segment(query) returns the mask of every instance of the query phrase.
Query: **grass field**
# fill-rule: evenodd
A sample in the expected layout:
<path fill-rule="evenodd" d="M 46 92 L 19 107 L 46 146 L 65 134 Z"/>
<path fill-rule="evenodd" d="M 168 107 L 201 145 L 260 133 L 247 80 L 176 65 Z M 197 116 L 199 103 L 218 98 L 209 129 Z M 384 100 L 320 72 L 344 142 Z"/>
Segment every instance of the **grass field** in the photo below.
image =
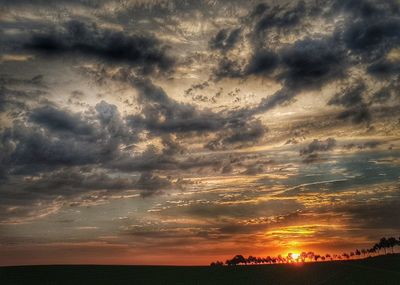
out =
<path fill-rule="evenodd" d="M 91 285 L 154 284 L 219 284 L 294 284 L 298 285 L 307 284 L 391 284 L 396 285 L 400 284 L 400 254 L 370 258 L 363 260 L 326 262 L 297 265 L 270 265 L 223 267 L 193 266 L 186 267 L 172 266 L 112 266 L 78 265 L 30 266 L 0 267 L 0 285 L 18 285 L 22 284 L 37 285 L 62 285 L 66 284 L 81 285 Z"/>

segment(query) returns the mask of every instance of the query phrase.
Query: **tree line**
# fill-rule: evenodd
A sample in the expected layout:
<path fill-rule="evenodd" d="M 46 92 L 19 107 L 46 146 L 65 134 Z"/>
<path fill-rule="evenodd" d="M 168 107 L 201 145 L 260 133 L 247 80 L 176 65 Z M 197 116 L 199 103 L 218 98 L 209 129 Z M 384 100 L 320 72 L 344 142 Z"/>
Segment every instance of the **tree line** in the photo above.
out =
<path fill-rule="evenodd" d="M 322 255 L 312 252 L 302 252 L 299 254 L 288 253 L 285 257 L 280 255 L 273 257 L 269 256 L 265 257 L 259 257 L 249 256 L 246 258 L 242 255 L 236 255 L 231 259 L 226 260 L 225 263 L 221 261 L 216 261 L 209 264 L 212 266 L 221 266 L 226 265 L 231 266 L 238 265 L 261 264 L 293 263 L 298 262 L 313 262 L 322 261 L 345 260 L 355 258 L 362 258 L 391 253 L 394 254 L 394 246 L 400 246 L 400 236 L 398 240 L 393 237 L 388 238 L 384 237 L 370 248 L 364 249 L 357 249 L 353 251 L 340 254 L 329 254 Z"/>

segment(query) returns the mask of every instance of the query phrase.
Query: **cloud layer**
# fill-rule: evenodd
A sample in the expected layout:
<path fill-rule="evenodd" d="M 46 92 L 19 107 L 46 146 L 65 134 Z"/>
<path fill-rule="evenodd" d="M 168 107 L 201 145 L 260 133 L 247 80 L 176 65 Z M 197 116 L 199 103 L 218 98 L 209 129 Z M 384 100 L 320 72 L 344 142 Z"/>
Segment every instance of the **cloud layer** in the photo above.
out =
<path fill-rule="evenodd" d="M 28 243 L 34 250 L 66 241 L 59 251 L 101 243 L 122 258 L 126 258 L 119 249 L 128 247 L 131 254 L 149 260 L 160 255 L 168 257 L 189 255 L 214 260 L 235 254 L 295 250 L 293 242 L 302 250 L 342 251 L 347 246 L 361 246 L 399 229 L 399 225 L 387 218 L 394 214 L 399 202 L 398 185 L 400 122 L 399 102 L 400 24 L 400 7 L 397 1 L 271 1 L 154 1 L 150 3 L 139 1 L 22 1 L 4 2 L 0 48 L 0 244 L 17 263 L 22 261 L 21 246 Z M 90 260 L 82 251 L 75 260 Z M 0 257 L 0 264 L 8 263 Z"/>

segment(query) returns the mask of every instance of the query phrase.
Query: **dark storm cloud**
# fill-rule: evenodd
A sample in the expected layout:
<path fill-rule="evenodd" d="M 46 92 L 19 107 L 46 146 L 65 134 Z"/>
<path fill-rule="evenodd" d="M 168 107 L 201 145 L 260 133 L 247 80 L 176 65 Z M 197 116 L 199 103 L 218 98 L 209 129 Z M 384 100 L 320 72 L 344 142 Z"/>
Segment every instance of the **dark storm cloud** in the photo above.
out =
<path fill-rule="evenodd" d="M 326 1 L 318 3 L 310 3 L 298 2 L 293 5 L 278 5 L 272 6 L 262 3 L 256 6 L 240 23 L 237 29 L 250 30 L 244 37 L 249 41 L 252 51 L 248 58 L 238 61 L 224 54 L 221 58 L 214 71 L 217 80 L 228 78 L 243 80 L 250 76 L 268 77 L 282 84 L 282 89 L 275 94 L 263 99 L 258 108 L 254 108 L 253 112 L 264 112 L 279 105 L 291 102 L 303 90 L 317 90 L 323 87 L 328 83 L 345 78 L 351 66 L 357 66 L 373 76 L 381 80 L 391 80 L 400 73 L 396 62 L 384 59 L 390 50 L 400 45 L 400 32 L 399 4 L 394 1 L 382 3 L 375 1 Z M 326 20 L 334 19 L 328 15 L 336 17 L 343 15 L 345 20 L 336 22 L 332 34 L 310 34 L 292 43 L 283 45 L 276 50 L 271 50 L 269 42 L 273 34 L 276 38 L 285 33 L 297 35 L 295 31 L 305 28 L 305 22 L 320 18 Z M 356 123 L 368 122 L 372 119 L 367 103 L 362 103 L 361 95 L 357 95 L 354 90 L 352 99 L 361 101 L 350 106 L 342 104 L 338 101 L 333 99 L 328 103 L 332 105 L 340 105 L 347 108 L 338 118 Z"/>
<path fill-rule="evenodd" d="M 234 60 L 230 59 L 226 57 L 224 57 L 218 62 L 218 66 L 213 70 L 213 74 L 216 78 L 216 80 L 219 80 L 225 78 L 239 78 L 237 79 L 243 78 L 243 66 L 239 63 Z"/>
<path fill-rule="evenodd" d="M 365 122 L 369 122 L 371 119 L 371 113 L 365 101 L 363 96 L 367 91 L 365 83 L 362 81 L 360 81 L 355 83 L 355 84 L 345 88 L 340 92 L 336 94 L 328 101 L 328 105 L 333 105 L 342 106 L 346 108 L 346 110 L 340 113 L 338 116 L 339 119 L 347 120 L 348 119 L 357 124 Z"/>
<path fill-rule="evenodd" d="M 146 79 L 133 78 L 131 82 L 134 87 L 139 91 L 139 101 L 143 106 L 142 112 L 138 115 L 130 116 L 129 121 L 133 127 L 142 127 L 156 133 L 172 133 L 201 132 L 214 131 L 220 129 L 224 123 L 222 118 L 213 112 L 205 110 L 203 111 L 197 110 L 194 106 L 177 102 L 168 96 L 163 89 L 153 84 L 150 80 Z"/>
<path fill-rule="evenodd" d="M 353 107 L 353 106 L 361 104 L 364 100 L 362 95 L 366 92 L 366 88 L 365 83 L 361 81 L 355 85 L 345 89 L 341 92 L 334 95 L 334 97 L 329 100 L 328 104 L 331 105 L 337 105 L 345 107 Z"/>
<path fill-rule="evenodd" d="M 262 99 L 258 106 L 249 111 L 252 112 L 257 113 L 261 113 L 273 108 L 279 105 L 289 102 L 296 96 L 295 92 L 287 88 L 282 88 L 273 94 L 269 96 Z"/>
<path fill-rule="evenodd" d="M 398 15 L 397 17 L 390 18 L 377 19 L 373 21 L 368 20 L 351 22 L 345 29 L 343 33 L 344 42 L 347 48 L 356 53 L 363 55 L 368 60 L 373 60 L 381 57 L 388 52 L 391 48 L 400 44 L 400 19 Z"/>
<path fill-rule="evenodd" d="M 357 148 L 360 149 L 364 149 L 369 148 L 373 149 L 377 147 L 383 143 L 379 141 L 369 141 L 361 144 L 351 143 L 344 146 L 344 148 L 349 149 Z"/>
<path fill-rule="evenodd" d="M 25 99 L 29 98 L 31 96 L 27 95 L 32 92 L 27 92 L 18 90 L 10 89 L 4 86 L 0 86 L 0 112 L 4 112 L 12 110 L 17 110 L 20 112 L 26 109 Z"/>
<path fill-rule="evenodd" d="M 250 24 L 250 31 L 248 35 L 252 46 L 252 55 L 245 64 L 239 63 L 225 58 L 221 60 L 215 73 L 219 78 L 228 77 L 234 78 L 239 77 L 244 78 L 249 75 L 267 75 L 277 67 L 282 66 L 285 70 L 277 79 L 290 88 L 318 87 L 324 84 L 324 81 L 333 80 L 337 78 L 341 73 L 340 66 L 343 64 L 341 51 L 337 42 L 333 37 L 320 38 L 306 38 L 298 41 L 280 50 L 276 53 L 268 49 L 268 43 L 269 33 L 263 34 L 259 33 L 268 31 L 272 28 L 276 28 L 283 29 L 276 32 L 279 36 L 286 28 L 289 33 L 290 29 L 301 26 L 301 19 L 307 17 L 312 8 L 307 8 L 305 2 L 300 1 L 292 5 L 278 5 L 270 7 L 268 4 L 258 4 L 241 25 L 246 26 Z"/>
<path fill-rule="evenodd" d="M 173 171 L 184 170 L 188 171 L 193 169 L 212 168 L 220 169 L 222 157 L 218 155 L 212 156 L 197 156 L 179 157 L 175 150 L 171 151 L 171 147 L 167 145 L 161 152 L 155 147 L 152 145 L 148 145 L 145 151 L 141 154 L 134 157 L 127 155 L 122 155 L 115 157 L 115 159 L 109 161 L 105 166 L 108 169 L 121 171 L 129 173 L 132 172 L 150 173 L 156 171 Z"/>
<path fill-rule="evenodd" d="M 300 155 L 304 155 L 311 154 L 317 152 L 324 152 L 332 150 L 336 145 L 336 140 L 333 138 L 329 138 L 324 141 L 315 139 L 314 139 L 307 147 L 300 150 Z"/>
<path fill-rule="evenodd" d="M 22 120 L 14 123 L 11 127 L 1 132 L 2 146 L 4 153 L 1 159 L 4 164 L 2 168 L 2 176 L 6 178 L 10 175 L 23 174 L 30 175 L 65 167 L 81 166 L 98 167 L 112 171 L 118 171 L 148 173 L 159 170 L 173 170 L 211 168 L 219 169 L 222 162 L 214 157 L 188 157 L 184 159 L 177 158 L 186 151 L 171 134 L 183 135 L 187 133 L 195 133 L 202 135 L 221 132 L 219 136 L 220 142 L 224 147 L 230 145 L 235 146 L 256 142 L 264 135 L 265 129 L 259 121 L 245 121 L 250 117 L 242 117 L 234 112 L 215 113 L 209 110 L 198 110 L 194 106 L 178 102 L 169 97 L 161 88 L 155 85 L 148 79 L 134 77 L 127 80 L 138 92 L 138 101 L 142 107 L 141 113 L 123 118 L 116 106 L 103 101 L 97 103 L 95 107 L 83 113 L 72 112 L 66 109 L 61 109 L 54 104 L 36 108 L 28 111 L 26 121 Z M 135 147 L 141 132 L 147 132 L 151 136 L 161 137 L 162 150 L 150 146 L 142 155 L 131 156 L 130 149 Z M 158 191 L 146 191 L 151 194 Z"/>
<path fill-rule="evenodd" d="M 134 115 L 127 118 L 133 128 L 143 128 L 152 132 L 156 135 L 175 133 L 179 134 L 192 133 L 196 133 L 199 135 L 206 135 L 210 133 L 217 133 L 217 139 L 207 144 L 206 147 L 210 149 L 229 147 L 229 145 L 248 144 L 253 144 L 264 136 L 266 129 L 261 123 L 253 118 L 251 112 L 233 112 L 225 112 L 217 113 L 210 110 L 200 110 L 191 105 L 178 102 L 169 97 L 160 87 L 156 86 L 149 80 L 145 79 L 133 78 L 130 83 L 139 91 L 139 102 L 143 105 L 142 112 L 138 115 Z"/>
<path fill-rule="evenodd" d="M 11 128 L 7 129 L 1 133 L 2 140 L 16 145 L 9 158 L 10 163 L 9 170 L 16 172 L 24 172 L 33 173 L 45 169 L 65 165 L 79 165 L 93 163 L 97 161 L 100 154 L 100 150 L 92 144 L 86 141 L 77 140 L 73 137 L 64 136 L 62 139 L 36 127 L 30 127 L 22 123 L 17 123 Z"/>
<path fill-rule="evenodd" d="M 372 103 L 385 103 L 389 101 L 389 100 L 397 95 L 398 96 L 399 94 L 397 90 L 398 90 L 398 86 L 395 85 L 397 84 L 389 84 L 389 85 L 382 88 L 375 92 L 372 97 L 371 100 Z"/>
<path fill-rule="evenodd" d="M 367 72 L 381 80 L 390 78 L 390 76 L 400 73 L 396 64 L 385 59 L 385 57 L 391 49 L 400 46 L 400 6 L 398 2 L 394 1 L 386 1 L 382 2 L 374 1 L 335 1 L 332 10 L 344 12 L 348 14 L 348 18 L 343 28 L 339 33 L 343 39 L 344 44 L 354 57 L 352 60 L 356 63 L 367 64 Z"/>
<path fill-rule="evenodd" d="M 226 58 L 220 61 L 215 73 L 218 80 L 225 77 L 243 79 L 250 75 L 263 76 L 274 78 L 284 86 L 274 94 L 268 97 L 262 99 L 259 105 L 249 112 L 257 113 L 264 112 L 277 106 L 283 104 L 288 103 L 303 90 L 313 90 L 321 88 L 326 84 L 335 80 L 343 78 L 346 73 L 347 63 L 344 57 L 343 51 L 333 38 L 327 38 L 315 39 L 307 38 L 300 40 L 282 49 L 276 53 L 264 49 L 260 50 L 255 50 L 248 63 L 242 64 Z M 279 70 L 279 74 L 274 74 L 275 70 Z"/>
<path fill-rule="evenodd" d="M 67 205 L 71 206 L 88 205 L 99 201 L 108 199 L 109 194 L 116 194 L 128 190 L 134 189 L 135 179 L 129 178 L 117 178 L 105 173 L 90 173 L 90 170 L 83 168 L 64 168 L 59 170 L 41 174 L 35 178 L 20 177 L 16 176 L 7 181 L 3 181 L 0 187 L 0 221 L 4 222 L 10 219 L 36 218 L 37 215 L 44 214 L 51 212 L 53 207 L 59 205 Z M 16 209 L 13 211 L 8 211 L 10 207 Z M 97 194 L 92 193 L 97 192 Z"/>
<path fill-rule="evenodd" d="M 278 55 L 270 51 L 266 50 L 261 50 L 251 56 L 245 71 L 245 74 L 250 75 L 254 74 L 255 75 L 259 75 L 264 74 L 268 75 L 270 73 L 277 67 L 279 62 L 279 58 Z"/>
<path fill-rule="evenodd" d="M 312 89 L 319 88 L 327 83 L 342 77 L 345 73 L 347 63 L 344 57 L 343 51 L 334 38 L 327 37 L 317 39 L 307 38 L 300 40 L 280 50 L 276 53 L 265 49 L 255 49 L 248 62 L 244 64 L 235 61 L 225 57 L 220 61 L 218 67 L 214 72 L 217 79 L 226 78 L 245 78 L 250 75 L 265 76 L 271 76 L 271 72 L 280 66 L 281 72 L 274 77 L 287 88 L 291 89 L 297 93 L 304 89 Z"/>
<path fill-rule="evenodd" d="M 239 122 L 235 122 L 231 129 L 227 131 L 221 131 L 219 134 L 217 139 L 211 141 L 204 146 L 211 150 L 222 149 L 230 145 L 234 145 L 240 147 L 252 145 L 257 143 L 261 139 L 262 139 L 267 131 L 266 127 L 258 120 L 247 122 L 240 120 L 237 121 Z"/>
<path fill-rule="evenodd" d="M 359 0 L 335 0 L 331 1 L 328 1 L 330 6 L 330 13 L 342 13 L 349 14 L 353 17 L 358 19 L 359 18 L 371 19 L 374 18 L 395 15 L 400 12 L 400 7 L 398 3 L 394 0 L 383 1 Z"/>
<path fill-rule="evenodd" d="M 116 105 L 110 104 L 103 100 L 100 103 L 96 104 L 95 109 L 96 109 L 98 118 L 103 128 L 105 128 L 112 139 L 119 139 L 123 142 L 132 143 L 137 141 L 137 132 L 129 130 L 126 123 L 122 117 Z"/>
<path fill-rule="evenodd" d="M 214 49 L 218 49 L 222 51 L 228 51 L 233 48 L 240 38 L 241 28 L 231 30 L 225 29 L 220 30 L 209 42 L 210 48 Z"/>
<path fill-rule="evenodd" d="M 225 203 L 221 204 L 216 201 L 214 202 L 198 201 L 184 207 L 174 208 L 170 208 L 163 211 L 166 215 L 176 215 L 181 216 L 182 214 L 194 217 L 209 218 L 213 219 L 222 218 L 255 218 L 272 216 L 272 214 L 277 215 L 285 214 L 289 212 L 294 212 L 303 209 L 304 207 L 294 199 L 284 199 L 280 200 L 261 201 L 253 203 Z"/>
<path fill-rule="evenodd" d="M 250 124 L 243 124 L 242 126 L 238 126 L 231 135 L 223 139 L 224 144 L 225 143 L 235 143 L 239 142 L 256 141 L 265 135 L 266 129 L 258 119 Z"/>
<path fill-rule="evenodd" d="M 258 33 L 275 27 L 285 29 L 291 28 L 296 26 L 300 23 L 301 19 L 305 16 L 307 11 L 306 6 L 304 1 L 299 1 L 294 7 L 276 6 L 270 8 L 267 4 L 261 4 L 257 5 L 251 14 L 257 21 L 255 25 L 255 32 Z"/>
<path fill-rule="evenodd" d="M 56 167 L 86 165 L 111 161 L 120 154 L 119 145 L 123 143 L 129 145 L 137 142 L 137 135 L 120 116 L 116 106 L 103 101 L 96 105 L 97 112 L 85 117 L 81 114 L 59 109 L 54 105 L 48 105 L 34 109 L 28 112 L 29 116 L 25 122 L 21 120 L 15 122 L 9 127 L 0 131 L 1 145 L 9 150 L 8 145 L 13 145 L 12 149 L 3 156 L 3 160 L 7 161 L 6 168 L 9 173 L 23 173 L 27 174 L 50 170 Z"/>
<path fill-rule="evenodd" d="M 51 106 L 45 106 L 32 110 L 30 116 L 30 120 L 35 123 L 45 127 L 53 131 L 70 132 L 77 135 L 89 135 L 95 131 L 92 125 L 91 126 L 80 117 L 80 114 L 76 114 L 74 115 L 66 111 L 59 110 Z"/>
<path fill-rule="evenodd" d="M 73 53 L 99 58 L 110 62 L 121 63 L 125 63 L 137 68 L 145 74 L 151 73 L 157 71 L 165 72 L 172 69 L 175 62 L 167 53 L 168 47 L 162 43 L 155 37 L 148 35 L 130 35 L 126 33 L 117 31 L 98 28 L 94 23 L 90 25 L 76 20 L 71 20 L 62 27 L 56 30 L 39 33 L 35 33 L 25 45 L 27 49 L 40 52 L 46 55 L 63 55 Z"/>
<path fill-rule="evenodd" d="M 316 39 L 308 38 L 301 40 L 297 41 L 292 45 L 282 51 L 282 58 L 284 70 L 278 77 L 287 87 L 298 91 L 304 89 L 321 87 L 326 83 L 334 80 L 343 76 L 346 66 L 346 62 L 344 61 L 343 52 L 333 38 L 328 38 Z"/>
<path fill-rule="evenodd" d="M 272 77 L 272 72 L 278 67 L 280 60 L 279 55 L 271 51 L 265 49 L 258 51 L 254 52 L 247 62 L 239 62 L 229 58 L 225 56 L 219 61 L 217 67 L 212 71 L 216 81 L 218 81 L 224 78 L 230 78 L 243 79 L 247 77 L 252 75 L 259 76 L 268 76 Z"/>
<path fill-rule="evenodd" d="M 247 167 L 247 169 L 241 174 L 248 175 L 255 175 L 263 173 L 265 173 L 265 170 L 263 165 L 259 164 L 255 164 Z"/>
<path fill-rule="evenodd" d="M 368 65 L 367 72 L 370 74 L 380 79 L 387 79 L 394 75 L 395 76 L 400 74 L 400 65 L 398 61 L 397 62 L 393 62 L 388 60 L 383 59 L 376 62 L 375 62 L 369 66 Z"/>
<path fill-rule="evenodd" d="M 313 163 L 322 162 L 327 159 L 322 157 L 321 157 L 319 153 L 310 153 L 312 154 L 308 154 L 302 161 L 304 163 L 308 164 Z"/>
<path fill-rule="evenodd" d="M 30 79 L 16 79 L 18 78 L 3 76 L 0 80 L 0 112 L 5 112 L 13 115 L 13 117 L 18 115 L 28 110 L 30 103 L 43 99 L 47 93 L 46 87 L 42 82 L 41 76 L 36 76 Z"/>
<path fill-rule="evenodd" d="M 135 188 L 142 190 L 141 195 L 145 197 L 153 195 L 160 192 L 161 191 L 171 188 L 172 184 L 171 181 L 165 178 L 160 177 L 150 172 L 145 172 L 143 173 L 142 173 L 139 179 L 135 184 Z"/>
<path fill-rule="evenodd" d="M 400 197 L 396 196 L 395 200 L 389 200 L 373 202 L 359 204 L 353 205 L 349 205 L 345 208 L 336 209 L 338 212 L 342 211 L 348 215 L 358 226 L 362 228 L 381 229 L 398 229 L 400 226 L 400 220 L 393 218 L 394 213 L 397 213 L 400 203 L 398 199 Z"/>
<path fill-rule="evenodd" d="M 64 5 L 66 4 L 70 4 L 74 5 L 78 4 L 91 7 L 93 8 L 97 8 L 108 1 L 109 0 L 16 0 L 12 1 L 4 0 L 0 0 L 0 4 L 4 5 L 5 7 L 16 6 L 25 6 L 27 5 L 47 7 L 50 6 L 56 6 L 60 4 Z"/>
<path fill-rule="evenodd" d="M 46 85 L 44 81 L 44 76 L 40 74 L 34 76 L 30 78 L 18 78 L 10 76 L 6 74 L 1 74 L 0 81 L 0 85 L 11 86 L 20 85 L 34 87 L 46 87 Z"/>
<path fill-rule="evenodd" d="M 366 104 L 360 104 L 360 105 L 353 107 L 350 108 L 340 113 L 337 117 L 339 119 L 345 120 L 349 120 L 355 124 L 368 123 L 371 121 L 371 113 L 369 109 Z"/>
<path fill-rule="evenodd" d="M 53 198 L 61 194 L 65 197 L 72 196 L 76 196 L 88 192 L 97 190 L 112 191 L 132 189 L 135 183 L 135 179 L 131 178 L 126 178 L 114 177 L 104 172 L 94 173 L 90 173 L 90 169 L 80 168 L 65 168 L 53 172 L 45 173 L 36 179 L 29 180 L 29 183 L 22 187 L 21 191 L 29 193 L 32 195 L 37 195 L 38 198 L 48 196 Z"/>

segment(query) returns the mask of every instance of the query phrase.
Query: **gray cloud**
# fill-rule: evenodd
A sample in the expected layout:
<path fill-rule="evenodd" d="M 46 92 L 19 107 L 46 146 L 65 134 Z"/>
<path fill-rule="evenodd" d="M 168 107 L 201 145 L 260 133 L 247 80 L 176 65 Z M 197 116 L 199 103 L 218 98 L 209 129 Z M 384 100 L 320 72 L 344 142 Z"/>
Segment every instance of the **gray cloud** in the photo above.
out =
<path fill-rule="evenodd" d="M 65 110 L 61 110 L 54 105 L 46 105 L 27 112 L 28 116 L 25 121 L 21 119 L 14 122 L 12 126 L 2 130 L 0 136 L 3 147 L 9 150 L 3 157 L 3 161 L 7 161 L 6 170 L 11 173 L 35 173 L 57 167 L 83 165 L 102 163 L 113 160 L 116 156 L 120 155 L 119 145 L 123 143 L 128 145 L 137 142 L 137 134 L 133 132 L 121 118 L 116 106 L 102 101 L 96 107 L 95 115 L 85 115 Z"/>
<path fill-rule="evenodd" d="M 343 33 L 344 42 L 347 48 L 356 53 L 363 55 L 366 60 L 370 61 L 381 57 L 389 51 L 391 47 L 398 46 L 400 39 L 400 34 L 399 30 L 400 26 L 400 20 L 398 16 L 393 18 L 390 17 L 382 19 L 377 19 L 373 21 L 368 20 L 362 21 L 356 21 L 349 23 Z"/>
<path fill-rule="evenodd" d="M 109 195 L 123 192 L 125 190 L 133 189 L 136 183 L 135 179 L 113 177 L 103 172 L 99 173 L 92 173 L 86 168 L 64 168 L 59 170 L 41 174 L 35 178 L 30 178 L 15 176 L 1 184 L 0 189 L 1 204 L 0 205 L 0 219 L 2 222 L 10 219 L 18 219 L 33 218 L 40 213 L 44 214 L 52 211 L 54 207 L 65 206 L 76 206 L 97 203 L 101 200 L 107 200 Z M 8 211 L 10 207 L 15 209 L 15 211 Z M 99 192 L 103 192 L 100 196 Z M 41 203 L 42 207 L 38 207 Z M 97 192 L 97 194 L 92 193 Z"/>
<path fill-rule="evenodd" d="M 393 213 L 396 213 L 398 208 L 400 205 L 399 200 L 393 200 L 389 201 L 379 201 L 375 203 L 361 203 L 353 205 L 349 205 L 345 208 L 340 207 L 337 211 L 341 211 L 344 213 L 348 214 L 354 223 L 358 224 L 359 227 L 373 229 L 375 230 L 380 229 L 392 229 L 400 227 L 400 223 L 397 219 L 393 219 Z"/>
<path fill-rule="evenodd" d="M 381 59 L 375 62 L 368 67 L 367 70 L 368 73 L 380 79 L 386 79 L 400 74 L 400 70 L 399 63 L 397 62 L 393 62 L 386 60 Z"/>
<path fill-rule="evenodd" d="M 79 114 L 72 115 L 71 113 L 64 111 L 59 110 L 51 106 L 45 106 L 32 110 L 30 113 L 30 120 L 35 123 L 45 127 L 53 131 L 70 132 L 77 135 L 89 135 L 95 132 L 94 128 L 82 119 Z"/>
<path fill-rule="evenodd" d="M 361 104 L 363 101 L 363 97 L 362 95 L 366 92 L 366 88 L 365 84 L 361 81 L 355 85 L 345 89 L 341 92 L 334 95 L 334 97 L 329 100 L 328 104 L 331 105 L 337 105 L 347 107 L 353 107 L 353 106 Z"/>
<path fill-rule="evenodd" d="M 62 55 L 75 53 L 98 58 L 111 62 L 115 62 L 126 63 L 136 68 L 142 73 L 147 74 L 158 71 L 165 72 L 171 70 L 175 63 L 172 57 L 167 54 L 167 46 L 163 44 L 153 36 L 145 35 L 128 35 L 124 33 L 111 30 L 103 29 L 98 28 L 95 24 L 89 25 L 83 22 L 71 20 L 58 30 L 39 33 L 34 34 L 30 40 L 24 45 L 27 49 L 40 52 L 46 55 Z"/>
<path fill-rule="evenodd" d="M 145 172 L 143 173 L 142 173 L 138 181 L 136 182 L 135 187 L 142 190 L 142 196 L 145 196 L 144 197 L 153 195 L 161 191 L 168 189 L 172 186 L 172 183 L 167 179 L 157 176 L 150 172 Z"/>
<path fill-rule="evenodd" d="M 133 127 L 141 126 L 155 133 L 169 133 L 174 132 L 178 133 L 214 131 L 222 127 L 224 124 L 220 116 L 210 111 L 200 111 L 188 104 L 184 104 L 177 102 L 169 97 L 160 87 L 156 86 L 149 80 L 136 78 L 132 80 L 132 84 L 139 92 L 139 102 L 143 104 L 143 109 L 140 115 L 134 115 L 128 119 Z"/>
<path fill-rule="evenodd" d="M 253 54 L 248 63 L 248 64 L 245 69 L 244 74 L 249 75 L 260 75 L 264 74 L 267 75 L 274 71 L 274 69 L 278 66 L 279 60 L 279 56 L 276 54 L 270 51 L 266 50 L 260 50 Z"/>
<path fill-rule="evenodd" d="M 239 147 L 243 146 L 256 144 L 264 136 L 267 131 L 267 128 L 263 126 L 259 120 L 256 120 L 248 122 L 240 120 L 232 125 L 232 128 L 227 131 L 223 131 L 219 132 L 218 138 L 207 143 L 205 147 L 212 150 L 219 149 L 226 147 L 230 145 L 235 145 Z"/>
<path fill-rule="evenodd" d="M 245 79 L 251 75 L 274 78 L 283 85 L 283 89 L 270 97 L 263 99 L 256 112 L 264 112 L 281 104 L 288 103 L 302 90 L 313 90 L 321 88 L 326 84 L 334 81 L 343 79 L 347 74 L 349 66 L 354 65 L 365 68 L 368 73 L 380 79 L 388 80 L 398 74 L 397 64 L 382 58 L 393 48 L 399 45 L 399 5 L 394 1 L 379 3 L 375 1 L 327 1 L 323 3 L 305 3 L 300 1 L 292 5 L 280 5 L 272 6 L 263 3 L 256 6 L 240 24 L 239 29 L 250 29 L 246 39 L 251 42 L 252 52 L 250 57 L 243 61 L 237 61 L 224 55 L 219 62 L 214 72 L 217 79 L 230 78 Z M 291 44 L 282 45 L 278 50 L 272 51 L 268 41 L 273 29 L 279 29 L 274 32 L 278 36 L 283 33 L 295 33 L 296 28 L 305 28 L 303 21 L 309 17 L 321 17 L 326 20 L 332 16 L 337 17 L 339 14 L 345 16 L 344 21 L 338 22 L 331 35 L 309 35 Z M 367 105 L 359 103 L 349 107 L 337 118 L 348 119 L 353 123 L 369 122 L 371 118 Z M 329 105 L 341 105 L 338 99 L 329 101 Z"/>
<path fill-rule="evenodd" d="M 266 4 L 261 4 L 257 5 L 251 14 L 256 20 L 255 28 L 255 32 L 259 33 L 267 30 L 273 28 L 287 29 L 292 28 L 298 25 L 303 17 L 305 17 L 307 12 L 306 5 L 304 1 L 298 1 L 296 5 L 292 7 L 284 6 L 278 6 L 270 7 Z"/>
<path fill-rule="evenodd" d="M 336 145 L 336 140 L 333 138 L 329 138 L 324 141 L 322 141 L 315 139 L 310 143 L 307 147 L 300 150 L 300 155 L 304 155 L 311 154 L 317 152 L 324 152 L 332 150 Z"/>
<path fill-rule="evenodd" d="M 343 76 L 346 66 L 346 62 L 344 61 L 343 52 L 337 42 L 331 38 L 316 39 L 306 38 L 306 39 L 297 41 L 291 46 L 283 50 L 282 54 L 283 62 L 285 68 L 284 72 L 279 75 L 280 80 L 284 82 L 285 86 L 295 90 L 300 90 L 306 88 L 317 88 L 322 86 L 326 83 L 341 77 Z"/>
<path fill-rule="evenodd" d="M 210 48 L 215 49 L 217 49 L 223 51 L 227 51 L 233 48 L 238 41 L 240 36 L 241 31 L 240 28 L 239 28 L 232 30 L 224 29 L 220 30 L 209 42 Z"/>

